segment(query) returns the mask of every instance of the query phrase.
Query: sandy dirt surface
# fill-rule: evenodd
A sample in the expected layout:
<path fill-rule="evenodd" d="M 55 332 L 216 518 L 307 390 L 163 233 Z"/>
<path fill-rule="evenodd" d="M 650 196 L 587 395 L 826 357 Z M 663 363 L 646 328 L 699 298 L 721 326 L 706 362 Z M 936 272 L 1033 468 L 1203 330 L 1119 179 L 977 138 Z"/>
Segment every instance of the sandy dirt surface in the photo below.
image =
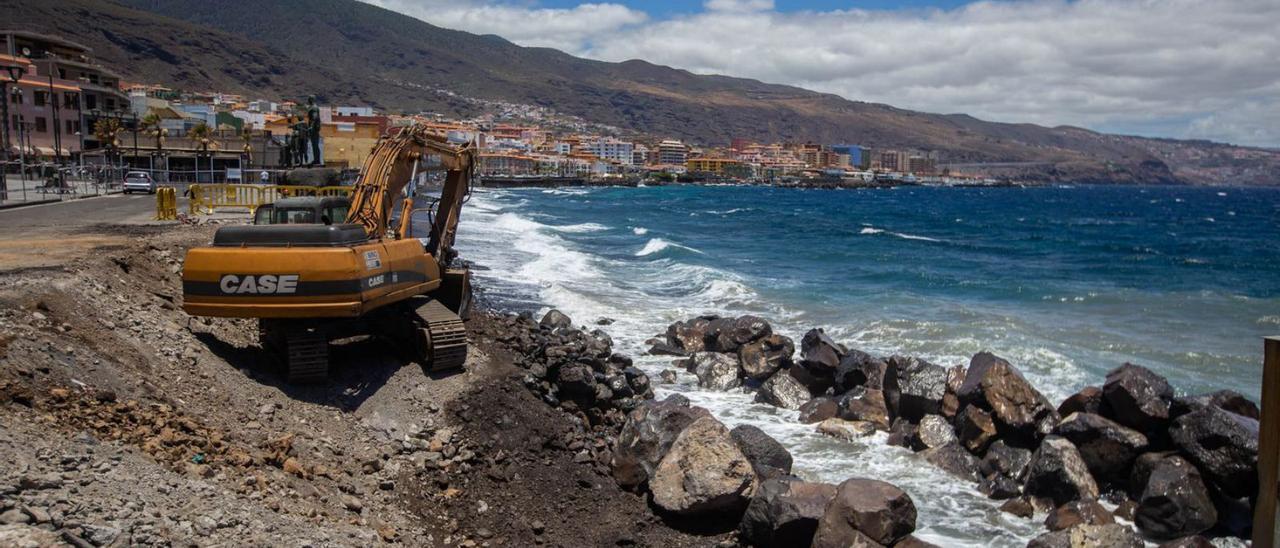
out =
<path fill-rule="evenodd" d="M 9 463 L 0 469 L 0 545 L 59 543 L 80 546 L 186 545 L 197 546 L 362 546 L 390 543 L 418 546 L 710 546 L 727 542 L 726 536 L 676 532 L 654 517 L 643 497 L 621 491 L 606 473 L 610 439 L 590 431 L 568 414 L 546 406 L 520 384 L 507 350 L 495 341 L 494 324 L 482 313 L 469 322 L 471 350 L 465 371 L 437 376 L 402 361 L 375 338 L 334 345 L 331 381 L 325 385 L 296 387 L 285 384 L 274 357 L 258 348 L 254 321 L 193 318 L 182 312 L 179 272 L 186 247 L 208 243 L 215 227 L 138 224 L 46 226 L 28 235 L 0 237 L 0 462 Z"/>

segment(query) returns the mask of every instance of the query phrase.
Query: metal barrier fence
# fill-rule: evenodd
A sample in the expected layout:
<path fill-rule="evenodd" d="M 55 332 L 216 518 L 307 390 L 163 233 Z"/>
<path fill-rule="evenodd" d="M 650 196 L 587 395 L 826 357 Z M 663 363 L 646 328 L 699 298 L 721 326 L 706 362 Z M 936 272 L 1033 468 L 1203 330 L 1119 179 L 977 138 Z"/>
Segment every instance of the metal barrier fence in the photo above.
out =
<path fill-rule="evenodd" d="M 156 220 L 177 220 L 178 211 L 177 206 L 176 190 L 172 187 L 161 187 L 157 189 L 156 195 L 157 205 Z"/>
<path fill-rule="evenodd" d="M 303 196 L 347 196 L 353 187 L 340 186 L 318 187 L 290 185 L 215 184 L 194 184 L 189 186 L 189 212 L 194 215 L 211 213 L 219 208 L 243 208 L 253 212 L 261 205 L 271 203 L 283 198 Z"/>

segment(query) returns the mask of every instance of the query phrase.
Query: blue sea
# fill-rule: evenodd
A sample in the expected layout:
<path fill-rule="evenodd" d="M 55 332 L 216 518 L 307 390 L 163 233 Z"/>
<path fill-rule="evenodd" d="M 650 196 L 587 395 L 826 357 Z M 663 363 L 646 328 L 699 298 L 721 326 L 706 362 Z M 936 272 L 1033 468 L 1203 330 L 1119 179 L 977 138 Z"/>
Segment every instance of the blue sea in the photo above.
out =
<path fill-rule="evenodd" d="M 845 345 L 878 354 L 916 355 L 943 365 L 966 363 L 973 353 L 987 349 L 1008 359 L 1055 402 L 1089 384 L 1100 385 L 1107 371 L 1127 361 L 1145 365 L 1167 376 L 1180 394 L 1230 388 L 1256 399 L 1260 391 L 1262 336 L 1280 334 L 1280 189 L 1140 187 L 924 188 L 832 190 L 731 186 L 666 186 L 632 188 L 476 190 L 464 210 L 457 243 L 462 257 L 475 263 L 483 298 L 502 309 L 539 311 L 557 307 L 583 325 L 606 317 L 618 350 L 638 357 L 671 322 L 702 313 L 762 315 L 796 341 L 808 328 L 821 327 Z M 1043 530 L 1042 519 L 1024 520 L 1000 512 L 970 485 L 947 478 L 907 450 L 884 445 L 883 434 L 855 443 L 830 440 L 797 423 L 794 412 L 751 403 L 751 394 L 704 392 L 683 371 L 678 384 L 663 386 L 659 393 L 682 392 L 729 424 L 754 423 L 791 446 L 801 476 L 834 483 L 853 476 L 884 478 L 909 491 L 920 509 L 920 537 L 945 546 L 1021 546 Z M 653 374 L 670 367 L 669 358 L 643 357 L 638 362 Z"/>

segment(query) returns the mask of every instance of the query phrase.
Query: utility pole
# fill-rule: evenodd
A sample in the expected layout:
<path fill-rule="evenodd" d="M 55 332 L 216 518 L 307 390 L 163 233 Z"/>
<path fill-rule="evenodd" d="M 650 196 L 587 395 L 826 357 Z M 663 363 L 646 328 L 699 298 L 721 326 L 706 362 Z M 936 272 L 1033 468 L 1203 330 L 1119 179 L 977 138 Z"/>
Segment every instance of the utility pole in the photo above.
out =
<path fill-rule="evenodd" d="M 51 59 L 49 66 L 48 84 L 49 88 L 49 97 L 51 104 L 55 153 L 55 177 L 60 186 L 64 183 L 62 176 L 61 134 L 63 129 L 60 124 L 59 113 L 59 104 L 58 97 L 55 92 L 53 75 L 55 64 Z M 46 51 L 46 56 L 52 58 L 52 54 Z"/>

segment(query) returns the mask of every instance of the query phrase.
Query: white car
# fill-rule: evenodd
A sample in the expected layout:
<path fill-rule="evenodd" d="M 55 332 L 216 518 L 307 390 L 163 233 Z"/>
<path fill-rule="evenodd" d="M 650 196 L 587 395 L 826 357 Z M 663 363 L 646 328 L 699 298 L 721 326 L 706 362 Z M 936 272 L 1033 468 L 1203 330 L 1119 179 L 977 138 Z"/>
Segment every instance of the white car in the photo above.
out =
<path fill-rule="evenodd" d="M 127 194 L 137 191 L 145 192 L 151 194 L 156 193 L 157 185 L 153 178 L 147 172 L 128 172 L 124 178 L 123 187 L 123 192 Z"/>

